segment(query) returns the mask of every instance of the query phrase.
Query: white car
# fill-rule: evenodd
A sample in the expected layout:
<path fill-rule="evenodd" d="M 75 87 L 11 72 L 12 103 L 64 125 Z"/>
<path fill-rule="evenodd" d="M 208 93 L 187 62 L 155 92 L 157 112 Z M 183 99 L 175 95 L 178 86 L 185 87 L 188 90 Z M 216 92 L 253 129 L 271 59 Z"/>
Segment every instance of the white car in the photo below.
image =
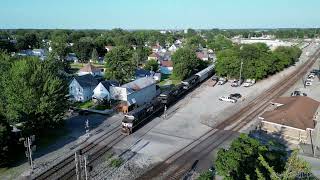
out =
<path fill-rule="evenodd" d="M 232 98 L 229 96 L 223 96 L 219 97 L 219 99 L 220 101 L 224 101 L 234 103 L 238 102 L 237 101 L 237 100 Z"/>
<path fill-rule="evenodd" d="M 218 82 L 218 85 L 222 85 L 226 83 L 227 81 L 228 80 L 224 78 L 220 78 Z"/>
<path fill-rule="evenodd" d="M 308 78 L 315 78 L 315 74 L 311 73 L 308 75 Z"/>
<path fill-rule="evenodd" d="M 307 78 L 306 81 L 311 82 L 315 80 L 312 78 Z"/>
<path fill-rule="evenodd" d="M 305 84 L 305 86 L 311 86 L 312 84 L 312 82 L 308 81 L 306 81 Z"/>
<path fill-rule="evenodd" d="M 251 85 L 255 84 L 255 79 L 248 79 L 244 82 L 246 83 L 243 83 L 243 86 L 246 87 L 253 86 Z"/>

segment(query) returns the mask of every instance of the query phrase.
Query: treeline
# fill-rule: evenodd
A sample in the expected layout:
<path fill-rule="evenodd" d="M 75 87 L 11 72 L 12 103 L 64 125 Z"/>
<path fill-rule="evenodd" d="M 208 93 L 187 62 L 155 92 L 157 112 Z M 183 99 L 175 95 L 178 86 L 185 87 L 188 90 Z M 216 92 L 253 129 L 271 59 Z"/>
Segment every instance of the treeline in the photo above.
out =
<path fill-rule="evenodd" d="M 51 57 L 49 57 L 47 61 L 42 61 L 37 58 L 26 58 L 16 59 L 4 53 L 0 52 L 0 87 L 1 91 L 0 96 L 0 154 L 1 164 L 8 162 L 10 153 L 14 153 L 18 149 L 23 147 L 23 145 L 18 145 L 18 138 L 31 135 L 31 134 L 40 135 L 47 131 L 48 129 L 58 127 L 62 125 L 64 114 L 68 107 L 68 103 L 67 99 L 68 89 L 67 82 L 64 76 L 59 72 L 62 72 L 63 66 L 60 61 L 58 61 Z M 14 134 L 11 130 L 13 129 L 12 125 L 16 125 L 21 131 L 21 133 Z"/>
<path fill-rule="evenodd" d="M 273 51 L 268 48 L 266 44 L 260 43 L 254 44 L 247 44 L 239 46 L 237 45 L 232 47 L 232 48 L 220 51 L 217 55 L 216 70 L 217 74 L 221 76 L 225 76 L 233 78 L 239 78 L 239 76 L 241 65 L 243 61 L 242 78 L 246 79 L 253 78 L 258 80 L 266 77 L 280 71 L 289 66 L 295 64 L 302 52 L 298 47 L 279 47 Z"/>

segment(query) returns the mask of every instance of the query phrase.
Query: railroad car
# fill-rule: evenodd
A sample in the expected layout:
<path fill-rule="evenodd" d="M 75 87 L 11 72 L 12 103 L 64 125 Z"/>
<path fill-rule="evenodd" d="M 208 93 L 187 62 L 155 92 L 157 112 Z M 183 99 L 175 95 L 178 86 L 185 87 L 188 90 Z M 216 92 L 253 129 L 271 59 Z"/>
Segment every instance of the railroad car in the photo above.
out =
<path fill-rule="evenodd" d="M 183 88 L 187 90 L 190 89 L 200 82 L 199 80 L 199 76 L 196 75 L 192 75 L 192 76 L 182 81 L 181 82 L 182 86 L 183 84 Z"/>
<path fill-rule="evenodd" d="M 121 133 L 125 135 L 130 135 L 136 127 L 140 125 L 144 122 L 146 121 L 155 114 L 159 112 L 164 109 L 164 106 L 159 99 L 154 99 L 149 103 L 147 103 L 137 108 L 125 115 L 124 119 L 122 121 L 121 129 Z"/>
<path fill-rule="evenodd" d="M 183 84 L 179 84 L 177 85 L 173 88 L 169 90 L 162 92 L 158 97 L 158 98 L 161 102 L 162 103 L 166 105 L 169 105 L 180 97 L 181 97 L 182 94 L 186 92 L 187 91 L 183 88 Z"/>
<path fill-rule="evenodd" d="M 203 81 L 214 74 L 214 65 L 211 65 L 201 71 L 195 74 L 195 75 L 199 77 L 199 81 L 201 82 Z"/>
<path fill-rule="evenodd" d="M 187 92 L 209 77 L 214 74 L 214 65 L 211 65 L 203 70 L 193 75 L 189 78 L 183 81 L 172 89 L 164 92 L 150 102 L 143 105 L 125 115 L 124 119 L 122 121 L 121 130 L 122 134 L 130 135 L 136 127 L 142 124 L 155 114 L 159 112 L 165 108 L 163 107 L 170 105 L 181 97 Z"/>

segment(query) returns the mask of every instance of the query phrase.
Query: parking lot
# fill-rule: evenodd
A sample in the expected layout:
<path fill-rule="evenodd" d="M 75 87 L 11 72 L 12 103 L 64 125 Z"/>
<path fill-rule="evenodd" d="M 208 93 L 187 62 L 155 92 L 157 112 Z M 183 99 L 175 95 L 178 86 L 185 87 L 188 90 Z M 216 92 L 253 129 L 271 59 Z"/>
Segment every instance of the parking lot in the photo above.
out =
<path fill-rule="evenodd" d="M 295 66 L 290 67 L 279 73 L 268 78 L 258 82 L 253 87 L 231 87 L 231 83 L 229 82 L 223 85 L 210 86 L 210 83 L 204 83 L 175 105 L 169 108 L 167 114 L 168 114 L 166 119 L 158 118 L 147 124 L 147 126 L 134 133 L 130 139 L 116 146 L 116 148 L 121 149 L 125 148 L 129 144 L 135 144 L 130 150 L 135 152 L 136 155 L 130 161 L 135 168 L 139 167 L 144 168 L 148 167 L 151 165 L 164 160 L 208 131 L 218 123 L 230 116 L 237 111 L 244 107 L 252 100 L 264 91 L 289 74 L 306 61 L 309 57 L 305 54 L 308 50 L 311 54 L 315 51 L 317 45 L 313 44 L 313 45 L 304 50 L 299 62 L 297 62 Z M 225 102 L 218 100 L 220 96 L 230 95 L 232 93 L 240 93 L 243 97 L 236 103 Z M 130 167 L 124 166 L 118 170 L 123 173 L 116 173 L 118 179 L 131 179 L 135 177 L 132 173 L 124 173 Z M 247 127 L 241 131 L 244 132 L 250 127 Z M 139 173 L 143 172 L 143 168 Z M 139 171 L 136 172 L 138 175 Z"/>

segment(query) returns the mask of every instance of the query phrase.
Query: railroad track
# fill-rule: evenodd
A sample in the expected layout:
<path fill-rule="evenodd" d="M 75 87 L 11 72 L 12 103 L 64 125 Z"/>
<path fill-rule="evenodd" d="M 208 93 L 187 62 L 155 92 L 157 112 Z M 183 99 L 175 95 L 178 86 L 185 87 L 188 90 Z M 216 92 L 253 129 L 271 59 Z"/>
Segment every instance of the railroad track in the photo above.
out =
<path fill-rule="evenodd" d="M 320 54 L 320 49 L 318 49 L 303 65 L 270 88 L 253 100 L 245 107 L 221 123 L 217 125 L 214 129 L 210 130 L 202 136 L 182 149 L 148 171 L 137 179 L 147 180 L 152 179 L 181 179 L 186 173 L 192 169 L 192 163 L 205 157 L 215 149 L 219 147 L 224 141 L 232 137 L 237 132 L 249 123 L 265 110 L 271 100 L 280 96 L 296 83 L 301 77 L 305 75 L 315 62 Z"/>
<path fill-rule="evenodd" d="M 96 159 L 96 155 L 100 155 L 103 152 L 110 150 L 106 147 L 110 147 L 120 141 L 119 139 L 124 138 L 124 137 L 119 131 L 119 126 L 116 126 L 109 131 L 101 135 L 93 141 L 89 143 L 84 143 L 82 147 L 78 148 L 82 154 L 85 154 L 90 155 L 92 160 Z M 74 171 L 73 175 L 75 175 L 75 171 L 74 154 L 70 154 L 65 158 L 45 171 L 39 174 L 34 176 L 33 179 L 41 180 L 54 179 L 69 179 L 73 176 L 70 176 Z M 101 144 L 103 144 L 102 146 L 101 148 Z"/>

